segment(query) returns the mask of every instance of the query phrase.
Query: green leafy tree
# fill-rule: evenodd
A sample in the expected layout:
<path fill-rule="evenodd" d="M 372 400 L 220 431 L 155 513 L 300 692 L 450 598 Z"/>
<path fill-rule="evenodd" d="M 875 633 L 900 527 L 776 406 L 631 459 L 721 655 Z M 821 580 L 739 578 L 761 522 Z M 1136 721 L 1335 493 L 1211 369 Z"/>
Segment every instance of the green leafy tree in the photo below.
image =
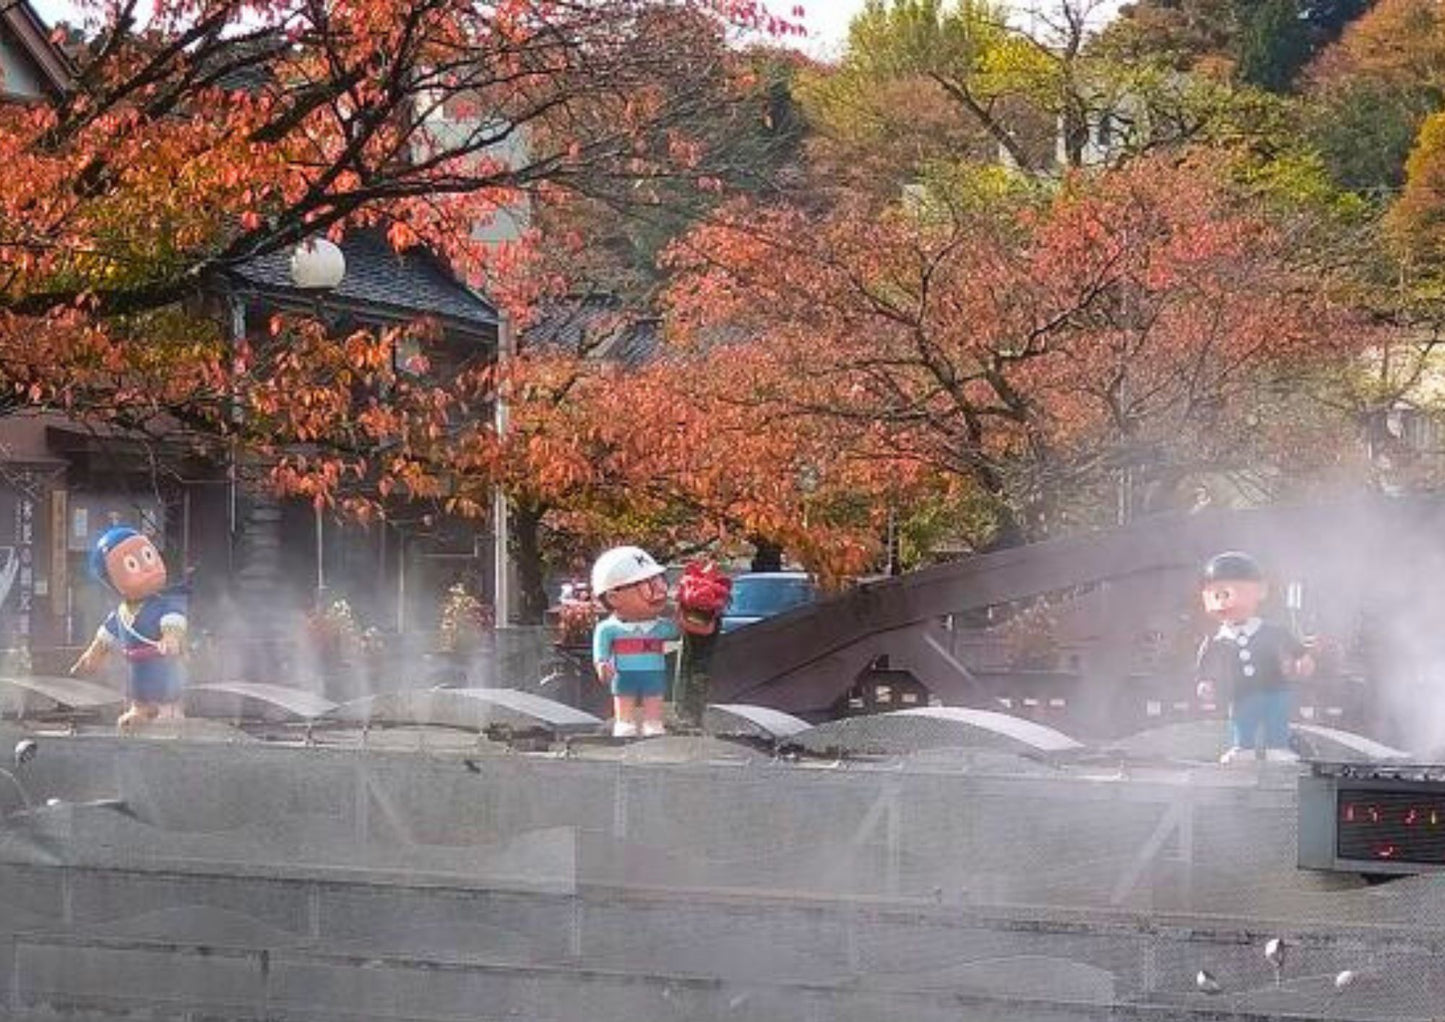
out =
<path fill-rule="evenodd" d="M 1342 83 L 1308 104 L 1305 111 L 1305 131 L 1338 185 L 1359 193 L 1382 193 L 1392 191 L 1404 183 L 1406 158 L 1411 150 L 1422 115 L 1420 101 L 1386 83 L 1364 79 Z"/>
<path fill-rule="evenodd" d="M 1382 0 L 1349 26 L 1336 43 L 1321 53 L 1310 68 L 1307 93 L 1311 137 L 1338 183 L 1362 192 L 1389 192 L 1404 183 L 1404 163 L 1424 118 L 1445 104 L 1445 16 L 1432 0 Z"/>
<path fill-rule="evenodd" d="M 994 160 L 1000 154 L 1024 172 L 1047 172 L 1054 167 L 1061 124 L 1068 162 L 1081 162 L 1090 106 L 1081 69 L 1090 6 L 1061 3 L 1054 17 L 1042 19 L 1040 31 L 1032 35 L 1009 25 L 1005 8 L 985 0 L 871 0 L 850 28 L 847 52 L 835 73 L 816 82 L 806 95 L 809 112 L 826 135 L 867 140 L 898 126 L 872 100 L 879 90 L 922 90 L 920 105 L 935 111 L 941 98 L 953 111 L 956 123 L 946 140 L 974 158 Z M 906 143 L 923 162 L 940 152 L 944 139 L 915 138 Z"/>
<path fill-rule="evenodd" d="M 1101 32 L 1098 46 L 1111 55 L 1121 60 L 1161 62 L 1175 71 L 1218 71 L 1223 78 L 1232 70 L 1234 41 L 1238 32 L 1234 0 L 1141 0 L 1121 6 L 1118 17 Z"/>
<path fill-rule="evenodd" d="M 1289 89 L 1297 73 L 1310 57 L 1312 49 L 1308 26 L 1302 17 L 1296 0 L 1255 0 L 1240 6 L 1237 74 L 1240 81 L 1273 92 L 1284 92 Z"/>
<path fill-rule="evenodd" d="M 1125 33 L 1092 34 L 1098 13 L 1086 2 L 1064 0 L 1037 14 L 1027 31 L 1007 21 L 1001 11 L 977 2 L 947 4 L 938 0 L 874 0 L 854 22 L 846 55 L 835 73 L 804 78 L 802 104 L 821 136 L 810 152 L 851 193 L 870 191 L 885 204 L 904 187 L 948 177 L 956 164 L 1003 164 L 1045 181 L 1065 169 L 1119 164 L 1163 146 L 1212 145 L 1251 150 L 1262 158 L 1299 146 L 1298 114 L 1269 92 L 1235 84 L 1230 77 L 1180 73 L 1168 47 L 1134 46 Z M 1135 33 L 1134 44 L 1151 42 L 1149 35 Z"/>
<path fill-rule="evenodd" d="M 1135 60 L 1163 60 L 1176 70 L 1200 72 L 1277 92 L 1287 91 L 1297 82 L 1299 74 L 1312 57 L 1337 39 L 1347 26 L 1364 14 L 1373 0 L 1140 0 L 1122 7 L 1118 18 L 1103 32 L 1103 44 L 1117 54 Z"/>

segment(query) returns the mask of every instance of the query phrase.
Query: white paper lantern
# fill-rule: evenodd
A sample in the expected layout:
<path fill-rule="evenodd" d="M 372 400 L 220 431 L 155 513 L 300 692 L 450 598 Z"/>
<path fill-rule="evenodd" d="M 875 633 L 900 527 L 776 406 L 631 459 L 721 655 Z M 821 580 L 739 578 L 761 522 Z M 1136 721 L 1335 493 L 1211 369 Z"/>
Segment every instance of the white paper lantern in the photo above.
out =
<path fill-rule="evenodd" d="M 323 238 L 314 238 L 301 242 L 293 251 L 290 262 L 290 272 L 293 283 L 301 289 L 330 290 L 338 286 L 345 275 L 345 258 L 338 246 Z"/>

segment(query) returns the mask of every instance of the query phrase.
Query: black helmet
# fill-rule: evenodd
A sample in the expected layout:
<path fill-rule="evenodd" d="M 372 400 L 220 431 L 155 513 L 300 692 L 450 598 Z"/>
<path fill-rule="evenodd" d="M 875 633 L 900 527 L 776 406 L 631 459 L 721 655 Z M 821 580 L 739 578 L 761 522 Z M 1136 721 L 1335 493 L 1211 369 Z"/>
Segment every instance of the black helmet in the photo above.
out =
<path fill-rule="evenodd" d="M 1202 575 L 1202 582 L 1233 581 L 1250 581 L 1259 582 L 1264 580 L 1264 574 L 1258 562 L 1251 556 L 1243 552 L 1232 551 L 1217 554 L 1205 565 Z"/>

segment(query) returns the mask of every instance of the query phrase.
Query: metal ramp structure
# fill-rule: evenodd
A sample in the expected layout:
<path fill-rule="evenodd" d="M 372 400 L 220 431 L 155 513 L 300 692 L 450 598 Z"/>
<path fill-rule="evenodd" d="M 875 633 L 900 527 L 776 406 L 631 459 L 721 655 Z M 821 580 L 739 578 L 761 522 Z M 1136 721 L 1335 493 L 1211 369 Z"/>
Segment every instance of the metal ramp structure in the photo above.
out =
<path fill-rule="evenodd" d="M 949 707 L 927 707 L 882 714 L 852 717 L 826 723 L 792 736 L 788 744 L 816 754 L 861 755 L 906 755 L 941 748 L 1013 753 L 1031 757 L 1047 758 L 1084 751 L 1085 746 L 1067 735 L 1031 721 L 991 711 Z"/>
<path fill-rule="evenodd" d="M 1333 728 L 1309 724 L 1293 724 L 1292 730 L 1307 759 L 1340 762 L 1359 762 L 1380 763 L 1405 762 L 1412 758 L 1408 752 L 1388 746 L 1362 735 Z"/>
<path fill-rule="evenodd" d="M 1361 600 L 1376 600 L 1390 615 L 1410 590 L 1438 578 L 1445 559 L 1445 506 L 1438 501 L 1378 499 L 1335 505 L 1159 515 L 1116 530 L 1075 536 L 982 555 L 863 585 L 847 593 L 720 636 L 712 661 L 712 697 L 719 703 L 744 702 L 817 720 L 833 714 L 852 686 L 881 658 L 890 669 L 908 671 L 946 706 L 998 707 L 988 687 L 951 652 L 945 618 L 1036 597 L 1092 587 L 1130 587 L 1135 605 L 1169 599 L 1188 591 L 1190 574 L 1209 556 L 1224 549 L 1249 549 L 1277 571 L 1308 571 L 1312 586 L 1322 593 L 1359 592 Z M 1128 620 L 1117 621 L 1112 665 L 1104 664 L 1081 695 L 1098 705 L 1112 698 L 1111 684 L 1127 675 Z M 1327 556 L 1335 550 L 1349 550 L 1349 558 Z M 1379 583 L 1389 573 L 1390 587 Z"/>
<path fill-rule="evenodd" d="M 545 733 L 558 737 L 596 733 L 603 725 L 603 721 L 592 715 L 546 698 L 510 689 L 456 688 L 440 688 L 383 693 L 342 704 L 325 715 L 328 720 L 367 726 L 439 726 L 478 731 L 500 728 L 515 733 Z"/>
<path fill-rule="evenodd" d="M 337 708 L 337 704 L 304 689 L 260 683 L 234 682 L 222 682 L 189 686 L 183 693 L 183 705 L 187 716 L 288 723 L 313 721 L 326 716 Z"/>
<path fill-rule="evenodd" d="M 704 710 L 703 728 L 706 733 L 724 737 L 739 737 L 771 742 L 780 742 L 791 738 L 812 727 L 808 722 L 774 709 L 744 704 L 711 704 Z"/>
<path fill-rule="evenodd" d="M 1197 720 L 1169 724 L 1147 729 L 1118 740 L 1101 744 L 1101 751 L 1139 760 L 1169 760 L 1215 764 L 1227 747 L 1224 721 Z M 1400 762 L 1409 758 L 1410 754 L 1356 733 L 1312 724 L 1294 723 L 1291 727 L 1295 745 L 1304 759 L 1340 762 Z"/>
<path fill-rule="evenodd" d="M 60 711 L 81 712 L 96 712 L 119 708 L 124 698 L 121 692 L 97 683 L 66 676 L 2 676 L 0 680 L 0 715 L 22 717 L 30 714 Z"/>

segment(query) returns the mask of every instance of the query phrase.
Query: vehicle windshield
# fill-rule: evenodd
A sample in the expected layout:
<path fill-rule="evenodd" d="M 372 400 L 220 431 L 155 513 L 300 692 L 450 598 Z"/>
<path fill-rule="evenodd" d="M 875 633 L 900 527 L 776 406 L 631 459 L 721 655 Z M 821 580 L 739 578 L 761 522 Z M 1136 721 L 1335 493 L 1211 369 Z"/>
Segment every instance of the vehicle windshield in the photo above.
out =
<path fill-rule="evenodd" d="M 811 602 L 814 594 L 814 585 L 809 579 L 781 577 L 777 578 L 745 578 L 735 580 L 727 614 L 733 616 L 758 617 L 768 617 Z"/>

